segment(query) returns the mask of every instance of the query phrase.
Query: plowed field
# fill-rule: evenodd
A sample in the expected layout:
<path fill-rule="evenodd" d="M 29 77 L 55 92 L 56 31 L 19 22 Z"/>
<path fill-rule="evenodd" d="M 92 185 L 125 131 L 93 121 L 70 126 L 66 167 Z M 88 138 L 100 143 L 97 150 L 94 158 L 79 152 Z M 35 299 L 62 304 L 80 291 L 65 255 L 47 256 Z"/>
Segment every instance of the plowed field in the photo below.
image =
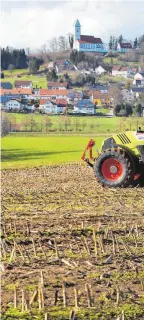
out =
<path fill-rule="evenodd" d="M 3 319 L 110 319 L 144 319 L 143 313 L 144 307 L 144 252 L 143 248 L 144 236 L 144 188 L 112 189 L 103 188 L 96 181 L 92 169 L 79 164 L 71 165 L 12 170 L 3 170 L 2 177 L 3 218 L 2 223 L 2 258 L 3 264 L 2 268 L 3 276 L 2 284 L 3 290 L 2 308 L 3 314 Z"/>

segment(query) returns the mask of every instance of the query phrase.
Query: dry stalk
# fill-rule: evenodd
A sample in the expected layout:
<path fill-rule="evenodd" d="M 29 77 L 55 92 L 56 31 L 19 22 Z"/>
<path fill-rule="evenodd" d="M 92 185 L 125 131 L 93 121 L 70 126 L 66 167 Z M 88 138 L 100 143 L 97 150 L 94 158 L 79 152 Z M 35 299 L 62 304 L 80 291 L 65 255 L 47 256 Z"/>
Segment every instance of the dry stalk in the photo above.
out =
<path fill-rule="evenodd" d="M 57 245 L 56 239 L 54 239 L 54 243 L 55 247 L 56 257 L 59 258 L 58 246 Z"/>
<path fill-rule="evenodd" d="M 105 253 L 105 250 L 103 240 L 103 236 L 101 234 L 99 237 L 99 242 L 102 253 Z"/>
<path fill-rule="evenodd" d="M 113 244 L 113 254 L 116 255 L 116 251 L 115 240 L 113 233 L 113 231 L 111 231 L 112 240 Z"/>
<path fill-rule="evenodd" d="M 74 320 L 75 318 L 75 311 L 74 310 L 70 311 L 70 313 L 69 320 Z"/>
<path fill-rule="evenodd" d="M 63 300 L 63 306 L 66 307 L 67 305 L 67 301 L 66 290 L 66 286 L 65 281 L 62 286 L 62 290 Z"/>
<path fill-rule="evenodd" d="M 25 307 L 24 309 L 25 305 L 25 294 L 24 290 L 21 290 L 22 294 L 22 307 L 21 310 L 23 314 Z"/>
<path fill-rule="evenodd" d="M 54 303 L 55 307 L 57 305 L 58 297 L 58 295 L 59 291 L 57 289 L 55 292 Z"/>
<path fill-rule="evenodd" d="M 15 242 L 13 248 L 14 249 L 12 249 L 9 261 L 10 264 L 14 258 L 15 259 L 16 248 L 15 247 Z"/>
<path fill-rule="evenodd" d="M 31 237 L 33 246 L 34 256 L 37 257 L 36 249 L 35 244 L 33 237 Z"/>
<path fill-rule="evenodd" d="M 119 304 L 120 296 L 120 291 L 118 286 L 116 289 L 117 294 L 116 301 L 117 306 Z"/>
<path fill-rule="evenodd" d="M 38 295 L 38 291 L 36 289 L 32 296 L 30 301 L 30 305 L 32 305 L 33 302 L 37 300 Z"/>
<path fill-rule="evenodd" d="M 88 307 L 90 308 L 92 305 L 91 297 L 90 290 L 88 284 L 86 284 L 85 287 L 85 289 L 87 297 Z"/>
<path fill-rule="evenodd" d="M 17 290 L 15 285 L 14 290 L 14 308 L 17 308 Z"/>
<path fill-rule="evenodd" d="M 93 228 L 93 237 L 94 245 L 95 257 L 99 256 L 98 255 L 98 251 L 96 237 L 95 231 Z"/>
<path fill-rule="evenodd" d="M 78 299 L 78 290 L 75 286 L 74 288 L 75 302 L 75 308 L 78 308 L 79 304 Z"/>

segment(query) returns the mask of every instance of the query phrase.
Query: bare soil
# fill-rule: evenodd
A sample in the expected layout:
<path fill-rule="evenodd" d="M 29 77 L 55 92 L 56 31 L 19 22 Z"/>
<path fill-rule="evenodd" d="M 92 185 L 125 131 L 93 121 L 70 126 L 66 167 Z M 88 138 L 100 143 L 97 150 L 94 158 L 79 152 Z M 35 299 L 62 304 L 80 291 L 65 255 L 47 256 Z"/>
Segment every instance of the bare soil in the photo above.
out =
<path fill-rule="evenodd" d="M 125 312 L 125 319 L 142 319 L 142 310 L 144 306 L 144 252 L 143 248 L 144 234 L 144 188 L 110 189 L 104 188 L 96 182 L 92 169 L 79 164 L 71 164 L 64 166 L 55 166 L 29 169 L 7 170 L 2 171 L 2 208 L 3 212 L 2 225 L 2 266 L 3 276 L 2 283 L 3 291 L 2 308 L 4 316 L 9 307 L 13 305 L 23 312 L 27 310 L 44 310 L 50 312 L 55 308 L 67 310 L 77 310 L 81 316 L 83 310 L 87 310 L 87 316 L 74 318 L 78 319 L 115 319 L 121 312 Z M 63 315 L 52 315 L 50 319 L 69 319 L 63 316 L 65 311 L 61 311 Z M 34 301 L 30 304 L 33 293 L 38 290 L 42 291 L 41 297 L 36 295 Z M 94 309 L 95 318 L 89 316 Z M 22 289 L 25 296 L 22 303 Z"/>

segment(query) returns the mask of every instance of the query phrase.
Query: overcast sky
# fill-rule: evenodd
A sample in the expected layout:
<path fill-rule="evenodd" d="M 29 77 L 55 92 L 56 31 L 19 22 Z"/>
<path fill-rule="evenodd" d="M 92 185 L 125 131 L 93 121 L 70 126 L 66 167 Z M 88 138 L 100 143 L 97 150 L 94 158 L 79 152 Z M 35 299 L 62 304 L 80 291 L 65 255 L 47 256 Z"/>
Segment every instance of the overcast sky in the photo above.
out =
<path fill-rule="evenodd" d="M 101 37 L 104 42 L 108 42 L 110 35 L 118 36 L 122 33 L 126 39 L 133 39 L 137 36 L 144 34 L 144 1 L 131 0 L 123 1 L 120 0 L 106 1 L 89 0 L 85 1 L 79 0 L 68 1 L 70 0 L 62 1 L 51 0 L 39 1 L 26 1 L 22 0 L 16 1 L 11 1 L 1 0 L 1 11 L 0 28 L 1 32 L 0 45 L 3 46 L 9 45 L 10 46 L 20 48 L 25 47 L 37 48 L 44 44 L 47 44 L 50 39 L 55 36 L 66 35 L 74 32 L 74 23 L 77 18 L 79 19 L 82 27 L 82 34 L 92 35 L 96 37 Z"/>

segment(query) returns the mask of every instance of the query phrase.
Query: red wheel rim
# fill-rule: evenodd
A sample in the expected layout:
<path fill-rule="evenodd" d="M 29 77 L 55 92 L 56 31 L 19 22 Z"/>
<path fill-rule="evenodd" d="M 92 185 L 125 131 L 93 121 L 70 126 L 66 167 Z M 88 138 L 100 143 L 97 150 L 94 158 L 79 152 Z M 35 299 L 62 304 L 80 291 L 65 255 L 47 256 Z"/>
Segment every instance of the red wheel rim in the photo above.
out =
<path fill-rule="evenodd" d="M 105 179 L 106 178 L 108 180 L 112 180 L 112 181 L 116 180 L 120 178 L 123 172 L 123 168 L 121 162 L 114 158 L 110 158 L 105 160 L 104 161 L 102 165 L 101 170 L 101 171 Z"/>

